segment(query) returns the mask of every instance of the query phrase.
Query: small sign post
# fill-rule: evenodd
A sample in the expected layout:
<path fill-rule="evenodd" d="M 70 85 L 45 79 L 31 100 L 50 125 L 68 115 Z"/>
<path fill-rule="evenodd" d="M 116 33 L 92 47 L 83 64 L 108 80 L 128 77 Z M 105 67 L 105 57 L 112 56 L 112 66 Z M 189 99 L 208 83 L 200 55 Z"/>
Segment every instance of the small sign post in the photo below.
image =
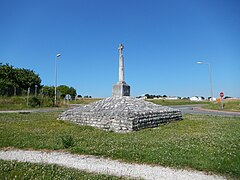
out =
<path fill-rule="evenodd" d="M 221 102 L 222 109 L 224 109 L 224 101 L 223 96 L 224 98 L 224 93 L 222 92 L 220 92 Z"/>

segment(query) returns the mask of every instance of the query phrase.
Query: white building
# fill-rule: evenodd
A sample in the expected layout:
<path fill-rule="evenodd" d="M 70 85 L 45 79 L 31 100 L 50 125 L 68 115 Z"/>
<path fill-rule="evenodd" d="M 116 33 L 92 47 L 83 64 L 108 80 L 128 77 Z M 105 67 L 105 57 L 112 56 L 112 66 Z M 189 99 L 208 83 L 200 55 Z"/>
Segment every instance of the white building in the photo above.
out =
<path fill-rule="evenodd" d="M 203 101 L 203 98 L 198 96 L 194 96 L 190 98 L 190 101 Z"/>
<path fill-rule="evenodd" d="M 209 99 L 211 101 L 216 101 L 218 99 L 214 97 Z"/>
<path fill-rule="evenodd" d="M 169 96 L 164 99 L 168 100 L 178 100 L 178 97 L 174 96 Z"/>

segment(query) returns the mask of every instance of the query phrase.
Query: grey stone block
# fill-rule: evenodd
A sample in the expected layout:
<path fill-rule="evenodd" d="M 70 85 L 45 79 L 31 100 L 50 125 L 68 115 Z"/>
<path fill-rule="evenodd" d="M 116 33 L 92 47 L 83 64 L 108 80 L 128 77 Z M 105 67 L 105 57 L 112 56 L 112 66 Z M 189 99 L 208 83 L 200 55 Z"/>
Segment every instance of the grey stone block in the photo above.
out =
<path fill-rule="evenodd" d="M 128 132 L 145 128 L 157 127 L 161 123 L 169 122 L 175 120 L 180 120 L 182 116 L 181 112 L 179 110 L 171 108 L 158 105 L 149 102 L 126 96 L 121 97 L 113 97 L 98 101 L 89 105 L 83 106 L 73 109 L 66 111 L 59 115 L 59 120 L 67 120 L 71 121 L 80 125 L 87 125 L 103 129 L 108 131 L 123 132 Z"/>
<path fill-rule="evenodd" d="M 112 95 L 113 97 L 117 97 L 130 96 L 130 86 L 125 83 L 119 83 L 115 85 L 114 84 L 112 91 Z"/>

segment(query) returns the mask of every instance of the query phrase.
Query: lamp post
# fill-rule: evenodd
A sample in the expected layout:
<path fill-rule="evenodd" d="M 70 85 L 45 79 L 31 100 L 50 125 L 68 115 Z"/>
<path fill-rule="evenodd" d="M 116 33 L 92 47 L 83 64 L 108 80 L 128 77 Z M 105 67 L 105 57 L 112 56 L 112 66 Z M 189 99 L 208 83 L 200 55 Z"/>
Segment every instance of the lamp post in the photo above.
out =
<path fill-rule="evenodd" d="M 53 84 L 55 84 L 54 99 L 54 104 L 56 107 L 57 101 L 57 60 L 61 55 L 62 54 L 57 54 L 55 57 L 55 83 Z"/>
<path fill-rule="evenodd" d="M 211 67 L 210 63 L 205 62 L 201 61 L 198 61 L 197 64 L 204 64 L 208 65 L 209 76 L 210 86 L 210 97 L 211 97 L 210 101 L 213 100 L 213 94 L 212 81 L 211 71 Z"/>

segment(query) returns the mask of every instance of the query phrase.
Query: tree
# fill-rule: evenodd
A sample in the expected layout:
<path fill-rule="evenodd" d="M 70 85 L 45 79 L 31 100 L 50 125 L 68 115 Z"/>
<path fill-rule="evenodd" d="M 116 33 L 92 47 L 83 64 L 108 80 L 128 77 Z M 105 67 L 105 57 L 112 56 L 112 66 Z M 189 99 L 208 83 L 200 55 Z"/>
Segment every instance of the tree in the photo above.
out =
<path fill-rule="evenodd" d="M 54 98 L 55 92 L 54 86 L 43 86 L 43 90 L 41 91 L 43 91 L 43 95 L 45 96 L 52 97 Z"/>
<path fill-rule="evenodd" d="M 23 69 L 18 69 L 14 70 L 16 71 L 17 78 L 16 76 L 17 84 L 23 89 L 27 89 L 29 87 L 32 89 L 34 89 L 36 84 L 39 88 L 41 85 L 41 80 L 39 76 L 40 75 L 35 74 L 35 72 L 31 70 L 25 69 L 21 68 Z"/>
<path fill-rule="evenodd" d="M 70 87 L 68 93 L 69 94 L 70 94 L 72 98 L 75 98 L 77 94 L 76 91 L 77 90 L 72 87 Z"/>
<path fill-rule="evenodd" d="M 145 94 L 145 97 L 148 98 L 151 96 L 149 94 Z"/>
<path fill-rule="evenodd" d="M 16 76 L 15 75 L 13 66 L 12 66 L 8 64 L 2 65 L 4 64 L 0 64 L 0 95 L 11 95 L 14 93 L 10 91 L 13 90 L 14 86 L 17 86 L 16 80 Z"/>
<path fill-rule="evenodd" d="M 42 93 L 43 91 L 43 96 L 48 97 L 52 104 L 53 107 L 54 105 L 55 97 L 54 99 L 55 95 L 55 90 L 54 86 L 43 86 L 45 87 L 41 87 L 43 88 Z"/>
<path fill-rule="evenodd" d="M 70 94 L 72 98 L 75 98 L 76 94 L 77 94 L 75 89 L 73 87 L 69 87 L 65 85 L 61 85 L 57 87 L 57 90 L 60 94 L 61 98 L 63 98 L 68 94 Z"/>
<path fill-rule="evenodd" d="M 225 96 L 224 99 L 228 99 L 233 97 L 227 96 Z"/>
<path fill-rule="evenodd" d="M 57 92 L 59 92 L 61 98 L 64 98 L 66 95 L 67 93 L 68 95 L 69 87 L 65 85 L 61 85 L 57 87 Z"/>
<path fill-rule="evenodd" d="M 36 84 L 39 87 L 41 87 L 41 79 L 38 74 L 31 70 L 22 68 L 15 68 L 11 65 L 7 64 L 0 64 L 0 95 L 11 95 L 15 94 L 16 91 L 14 90 L 18 89 L 19 94 L 25 90 L 25 91 L 30 87 L 33 91 Z"/>

